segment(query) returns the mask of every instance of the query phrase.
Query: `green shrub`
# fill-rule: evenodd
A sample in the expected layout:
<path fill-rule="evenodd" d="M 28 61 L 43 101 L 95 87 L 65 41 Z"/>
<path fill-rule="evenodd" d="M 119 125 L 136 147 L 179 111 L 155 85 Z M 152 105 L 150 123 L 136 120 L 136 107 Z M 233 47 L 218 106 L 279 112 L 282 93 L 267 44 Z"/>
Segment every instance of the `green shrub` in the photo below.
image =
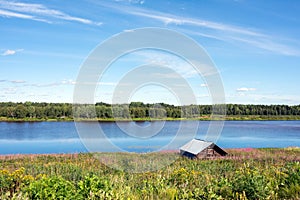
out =
<path fill-rule="evenodd" d="M 76 190 L 75 186 L 70 182 L 60 177 L 42 177 L 41 179 L 34 181 L 27 187 L 23 190 L 28 194 L 29 199 L 59 199 L 77 199 Z"/>
<path fill-rule="evenodd" d="M 106 180 L 102 180 L 97 176 L 93 174 L 88 174 L 90 175 L 85 176 L 83 180 L 81 180 L 78 184 L 78 192 L 80 196 L 81 197 L 85 199 L 93 199 L 102 197 L 108 195 L 109 187 L 108 181 Z"/>
<path fill-rule="evenodd" d="M 235 192 L 241 194 L 244 192 L 249 200 L 264 199 L 268 196 L 269 192 L 270 192 L 268 187 L 267 186 L 267 179 L 257 167 L 255 167 L 248 163 L 249 164 L 244 164 L 244 166 L 239 169 L 236 173 L 236 177 L 233 181 L 233 185 Z"/>

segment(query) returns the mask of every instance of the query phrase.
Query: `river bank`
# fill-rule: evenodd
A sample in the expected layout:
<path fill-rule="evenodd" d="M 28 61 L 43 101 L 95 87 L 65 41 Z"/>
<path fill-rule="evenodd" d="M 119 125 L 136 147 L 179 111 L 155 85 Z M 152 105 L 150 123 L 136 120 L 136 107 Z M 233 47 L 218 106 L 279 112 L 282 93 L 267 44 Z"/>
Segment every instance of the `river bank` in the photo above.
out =
<path fill-rule="evenodd" d="M 300 116 L 291 115 L 273 116 L 261 115 L 263 116 L 257 115 L 251 115 L 239 116 L 235 115 L 221 116 L 216 116 L 205 115 L 195 118 L 134 118 L 130 119 L 126 118 L 75 118 L 77 119 L 71 118 L 64 118 L 66 117 L 58 118 L 14 118 L 0 117 L 0 122 L 43 122 L 48 121 L 46 122 L 57 121 L 91 121 L 108 122 L 125 121 L 123 122 L 134 121 L 178 121 L 189 120 L 210 121 L 216 121 L 220 120 L 233 121 L 289 121 L 296 121 L 300 120 Z"/>

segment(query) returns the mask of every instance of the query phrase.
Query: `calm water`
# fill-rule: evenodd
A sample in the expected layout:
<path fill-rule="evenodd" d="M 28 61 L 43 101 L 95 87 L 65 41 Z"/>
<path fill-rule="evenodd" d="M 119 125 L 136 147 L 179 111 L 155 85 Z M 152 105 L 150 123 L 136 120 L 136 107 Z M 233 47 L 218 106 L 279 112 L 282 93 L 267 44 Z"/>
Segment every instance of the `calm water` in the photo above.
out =
<path fill-rule="evenodd" d="M 123 122 L 118 125 L 112 122 L 84 122 L 77 124 L 78 133 L 74 122 L 0 122 L 0 154 L 37 153 L 62 153 L 85 152 L 89 150 L 94 151 L 120 151 L 145 152 L 168 149 L 176 149 L 192 138 L 194 137 L 204 139 L 209 126 L 210 122 L 206 121 L 201 122 L 189 121 L 170 121 L 168 122 Z M 217 141 L 217 144 L 225 148 L 262 147 L 277 147 L 300 146 L 300 121 L 226 121 L 220 137 Z M 98 134 L 101 127 L 102 134 Z M 195 135 L 192 133 L 196 130 Z M 177 130 L 181 130 L 180 134 Z"/>

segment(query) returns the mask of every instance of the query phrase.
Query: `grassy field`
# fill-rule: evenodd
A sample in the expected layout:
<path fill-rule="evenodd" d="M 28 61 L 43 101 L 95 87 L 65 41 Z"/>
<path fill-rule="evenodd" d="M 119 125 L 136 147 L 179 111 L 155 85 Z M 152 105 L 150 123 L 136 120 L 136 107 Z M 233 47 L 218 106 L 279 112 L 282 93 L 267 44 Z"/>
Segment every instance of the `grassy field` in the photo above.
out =
<path fill-rule="evenodd" d="M 180 157 L 177 153 L 171 152 L 144 154 L 134 154 L 134 160 L 128 160 L 129 154 L 110 153 L 88 154 L 28 155 L 0 156 L 0 199 L 300 199 L 300 152 L 299 148 L 275 149 L 249 149 L 227 149 L 229 156 L 223 158 L 199 160 L 192 160 Z M 153 165 L 161 164 L 160 170 L 141 173 L 131 173 L 126 169 L 134 169 L 134 163 L 139 162 L 146 169 L 152 169 Z M 100 158 L 111 166 L 110 160 L 117 159 L 126 168 L 117 170 L 109 167 L 99 162 Z M 169 165 L 163 166 L 165 157 L 178 158 Z"/>

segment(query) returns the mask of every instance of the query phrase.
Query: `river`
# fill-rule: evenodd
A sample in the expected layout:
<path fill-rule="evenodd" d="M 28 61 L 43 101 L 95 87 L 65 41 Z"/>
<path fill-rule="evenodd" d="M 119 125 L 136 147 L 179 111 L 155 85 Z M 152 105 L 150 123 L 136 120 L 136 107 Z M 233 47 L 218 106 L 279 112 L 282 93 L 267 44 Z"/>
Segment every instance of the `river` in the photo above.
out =
<path fill-rule="evenodd" d="M 204 139 L 211 123 L 210 121 L 172 121 L 160 122 L 123 122 L 119 123 L 111 122 L 82 122 L 78 123 L 70 122 L 0 122 L 0 154 L 28 154 L 51 153 L 73 153 L 93 151 L 102 151 L 149 152 L 161 150 L 176 149 L 192 138 L 197 138 Z M 225 121 L 220 137 L 214 137 L 214 141 L 221 147 L 226 148 L 246 148 L 269 147 L 279 147 L 300 146 L 300 121 Z M 102 136 L 97 135 L 98 130 L 102 130 Z M 213 125 L 210 129 L 214 130 Z M 180 134 L 177 130 L 181 130 Z"/>

